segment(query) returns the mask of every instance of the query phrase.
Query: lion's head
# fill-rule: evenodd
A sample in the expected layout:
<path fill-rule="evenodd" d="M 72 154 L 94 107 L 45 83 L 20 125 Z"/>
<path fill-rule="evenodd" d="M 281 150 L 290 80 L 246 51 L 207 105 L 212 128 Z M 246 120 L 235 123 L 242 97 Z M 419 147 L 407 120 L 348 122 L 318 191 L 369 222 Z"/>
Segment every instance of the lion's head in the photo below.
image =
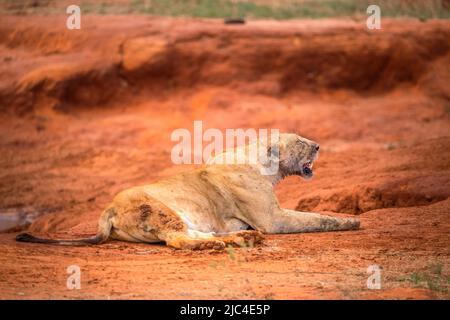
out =
<path fill-rule="evenodd" d="M 314 174 L 312 169 L 314 160 L 317 158 L 319 150 L 319 144 L 315 142 L 302 137 L 296 134 L 290 133 L 283 133 L 279 135 L 279 141 L 270 143 L 268 149 L 268 154 L 272 155 L 272 157 L 277 153 L 279 160 L 279 168 L 282 179 L 283 178 L 290 175 L 297 175 L 307 179 L 311 178 Z"/>

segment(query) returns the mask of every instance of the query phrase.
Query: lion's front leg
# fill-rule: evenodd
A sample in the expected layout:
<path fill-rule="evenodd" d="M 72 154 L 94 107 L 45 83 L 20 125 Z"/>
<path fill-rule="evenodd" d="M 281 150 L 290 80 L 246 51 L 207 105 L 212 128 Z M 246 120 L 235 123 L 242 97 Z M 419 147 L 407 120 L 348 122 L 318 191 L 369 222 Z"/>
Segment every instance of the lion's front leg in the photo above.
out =
<path fill-rule="evenodd" d="M 303 212 L 286 209 L 279 209 L 271 218 L 271 223 L 261 231 L 268 233 L 292 233 L 315 232 L 333 231 L 354 230 L 358 229 L 360 225 L 359 219 L 353 218 L 340 218 L 309 212 Z"/>

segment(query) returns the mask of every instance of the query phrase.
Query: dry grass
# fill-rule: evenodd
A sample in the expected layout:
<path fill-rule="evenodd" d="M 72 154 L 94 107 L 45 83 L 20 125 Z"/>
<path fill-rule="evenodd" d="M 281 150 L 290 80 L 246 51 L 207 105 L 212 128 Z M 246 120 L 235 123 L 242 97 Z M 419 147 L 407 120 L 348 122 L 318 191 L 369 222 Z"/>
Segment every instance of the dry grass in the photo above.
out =
<path fill-rule="evenodd" d="M 366 15 L 366 8 L 371 4 L 380 5 L 382 16 L 397 17 L 415 17 L 420 19 L 441 18 L 450 18 L 450 0 L 253 0 L 249 1 L 237 0 L 81 0 L 82 13 L 109 14 L 125 14 L 136 13 L 172 16 L 187 16 L 220 18 L 233 16 L 238 17 L 284 19 L 336 17 L 349 16 L 359 16 Z M 64 0 L 0 0 L 0 12 L 12 14 L 54 14 L 64 12 L 65 7 L 74 1 Z"/>

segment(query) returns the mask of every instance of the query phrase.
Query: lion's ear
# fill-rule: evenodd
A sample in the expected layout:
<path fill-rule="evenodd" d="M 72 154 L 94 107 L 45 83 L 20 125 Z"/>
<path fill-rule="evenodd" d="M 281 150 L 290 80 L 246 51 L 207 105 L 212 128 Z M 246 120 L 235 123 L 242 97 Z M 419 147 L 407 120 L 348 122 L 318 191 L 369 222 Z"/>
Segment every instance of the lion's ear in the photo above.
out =
<path fill-rule="evenodd" d="M 269 146 L 267 149 L 267 157 L 272 159 L 275 158 L 279 158 L 279 149 L 278 145 L 274 145 L 276 146 Z"/>
<path fill-rule="evenodd" d="M 276 145 L 269 146 L 266 148 L 266 152 L 265 154 L 263 149 L 260 155 L 259 161 L 262 166 L 260 169 L 261 170 L 261 174 L 266 175 L 273 175 L 278 173 L 279 169 L 280 157 L 279 152 L 279 148 L 278 144 L 274 144 Z"/>

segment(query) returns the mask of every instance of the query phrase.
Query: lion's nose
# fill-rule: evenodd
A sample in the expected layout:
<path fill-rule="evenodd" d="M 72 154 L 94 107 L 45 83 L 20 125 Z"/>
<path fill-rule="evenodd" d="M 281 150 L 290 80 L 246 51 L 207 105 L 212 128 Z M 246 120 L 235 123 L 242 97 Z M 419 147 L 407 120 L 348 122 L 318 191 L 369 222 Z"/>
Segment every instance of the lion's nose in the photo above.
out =
<path fill-rule="evenodd" d="M 318 145 L 320 144 L 316 144 L 315 146 L 315 150 L 318 151 L 319 151 L 320 146 Z"/>

